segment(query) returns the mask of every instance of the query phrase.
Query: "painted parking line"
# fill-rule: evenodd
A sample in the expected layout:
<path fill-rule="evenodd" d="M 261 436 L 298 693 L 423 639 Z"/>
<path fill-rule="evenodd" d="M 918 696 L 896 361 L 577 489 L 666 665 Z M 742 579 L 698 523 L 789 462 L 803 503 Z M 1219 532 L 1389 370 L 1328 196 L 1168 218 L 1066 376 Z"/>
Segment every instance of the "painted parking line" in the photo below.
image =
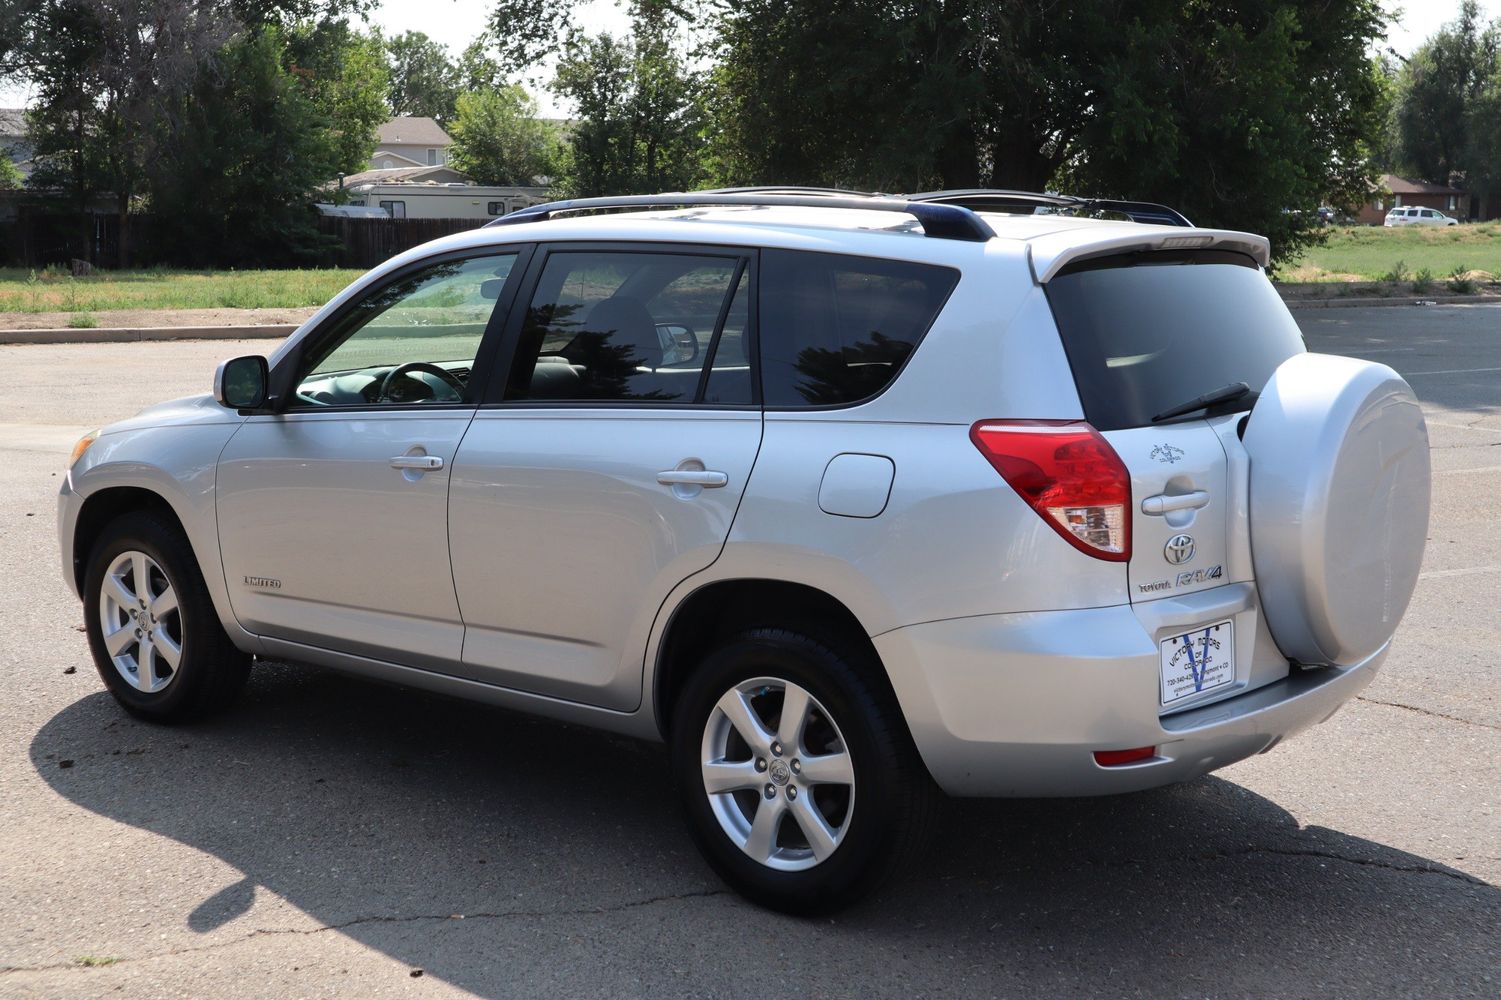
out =
<path fill-rule="evenodd" d="M 1421 375 L 1439 375 L 1456 374 L 1501 372 L 1501 367 L 1485 367 L 1481 368 L 1474 368 L 1445 370 L 1423 371 L 1409 372 L 1401 373 L 1406 376 Z"/>
<path fill-rule="evenodd" d="M 1419 574 L 1419 579 L 1433 579 L 1501 572 L 1501 563 L 1484 566 L 1423 572 Z"/>
<path fill-rule="evenodd" d="M 1488 433 L 1497 434 L 1501 434 L 1501 428 L 1484 427 L 1443 422 L 1431 420 L 1425 420 L 1426 424 L 1431 427 L 1438 427 Z"/>
<path fill-rule="evenodd" d="M 1501 472 L 1501 466 L 1489 466 L 1485 467 L 1481 467 L 1435 470 L 1435 474 L 1439 475 L 1454 474 L 1477 473 L 1490 473 Z"/>

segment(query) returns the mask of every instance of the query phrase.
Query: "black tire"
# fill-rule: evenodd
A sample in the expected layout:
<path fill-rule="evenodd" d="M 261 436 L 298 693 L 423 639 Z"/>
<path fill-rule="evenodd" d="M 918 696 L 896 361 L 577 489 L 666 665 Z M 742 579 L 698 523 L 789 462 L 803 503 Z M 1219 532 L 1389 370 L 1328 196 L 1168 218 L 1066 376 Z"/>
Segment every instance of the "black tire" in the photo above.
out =
<path fill-rule="evenodd" d="M 691 674 L 678 695 L 672 718 L 670 753 L 676 790 L 694 840 L 713 869 L 736 891 L 759 905 L 796 915 L 836 911 L 873 891 L 909 865 L 928 841 L 939 794 L 917 753 L 895 699 L 878 674 L 881 666 L 843 648 L 851 644 L 825 640 L 805 632 L 774 628 L 755 628 L 734 636 L 717 646 Z M 842 738 L 854 771 L 853 802 L 840 827 L 845 831 L 832 855 L 801 871 L 780 871 L 749 856 L 724 829 L 706 792 L 700 765 L 706 730 L 719 698 L 742 682 L 766 676 L 801 686 L 824 708 Z"/>
<path fill-rule="evenodd" d="M 197 719 L 221 710 L 233 702 L 247 680 L 251 658 L 233 645 L 220 623 L 192 549 L 177 525 L 153 512 L 141 511 L 122 515 L 105 527 L 89 555 L 84 582 L 85 630 L 97 671 L 110 693 L 132 715 L 155 722 L 174 723 Z M 157 564 L 177 596 L 177 619 L 171 624 L 182 653 L 168 683 L 159 691 L 148 693 L 137 689 L 120 674 L 106 648 L 101 614 L 102 590 L 109 567 L 116 558 L 129 551 L 142 552 Z"/>

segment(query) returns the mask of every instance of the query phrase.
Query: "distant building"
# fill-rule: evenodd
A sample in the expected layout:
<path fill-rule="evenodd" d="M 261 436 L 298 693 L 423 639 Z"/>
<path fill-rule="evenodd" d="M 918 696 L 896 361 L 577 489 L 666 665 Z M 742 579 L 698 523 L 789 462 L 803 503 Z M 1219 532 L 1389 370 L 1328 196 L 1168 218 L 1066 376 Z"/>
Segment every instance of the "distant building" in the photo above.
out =
<path fill-rule="evenodd" d="M 548 200 L 549 189 L 544 186 L 482 186 L 473 184 L 465 174 L 450 166 L 404 167 L 372 169 L 344 176 L 327 187 L 330 193 L 337 189 L 343 189 L 342 203 L 346 205 L 379 210 L 379 212 L 340 213 L 331 211 L 329 206 L 319 205 L 319 210 L 328 215 L 348 214 L 355 217 L 430 218 L 487 220 Z"/>
<path fill-rule="evenodd" d="M 371 170 L 442 166 L 448 162 L 448 149 L 452 144 L 452 139 L 433 118 L 426 117 L 403 116 L 390 119 L 378 128 L 377 145 L 370 162 Z"/>
<path fill-rule="evenodd" d="M 0 108 L 0 156 L 5 156 L 13 162 L 24 177 L 29 177 L 32 171 L 33 144 L 27 135 L 24 109 L 14 108 Z"/>
<path fill-rule="evenodd" d="M 1424 207 L 1436 209 L 1462 222 L 1467 221 L 1472 213 L 1471 200 L 1463 190 L 1450 186 L 1410 180 L 1388 174 L 1381 177 L 1369 201 L 1365 202 L 1356 216 L 1356 221 L 1363 224 L 1381 225 L 1388 211 L 1396 207 Z"/>

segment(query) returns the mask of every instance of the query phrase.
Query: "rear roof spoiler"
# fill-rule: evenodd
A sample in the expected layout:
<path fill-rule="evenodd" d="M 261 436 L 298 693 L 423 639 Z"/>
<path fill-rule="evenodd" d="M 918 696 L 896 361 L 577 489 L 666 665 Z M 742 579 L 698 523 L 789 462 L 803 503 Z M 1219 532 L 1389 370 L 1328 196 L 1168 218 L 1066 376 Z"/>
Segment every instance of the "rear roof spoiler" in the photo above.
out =
<path fill-rule="evenodd" d="M 1079 231 L 1046 234 L 1027 240 L 1027 254 L 1034 279 L 1038 284 L 1045 284 L 1070 263 L 1110 255 L 1140 252 L 1216 249 L 1236 252 L 1251 258 L 1264 270 L 1270 262 L 1270 243 L 1265 237 L 1237 231 L 1197 229 L 1181 234 L 1169 231 L 1145 229 L 1134 231 L 1121 227 L 1111 227 L 1107 235 L 1081 242 Z"/>
<path fill-rule="evenodd" d="M 744 207 L 796 207 L 889 212 L 907 215 L 917 220 L 927 237 L 984 243 L 996 235 L 992 227 L 966 206 L 936 202 L 922 202 L 900 196 L 889 197 L 815 188 L 751 188 L 682 193 L 584 198 L 553 202 L 525 208 L 487 223 L 485 228 L 545 221 L 563 213 L 620 209 L 681 208 L 733 206 Z"/>
<path fill-rule="evenodd" d="M 1192 223 L 1175 209 L 1156 203 L 1097 198 L 1089 198 L 1050 193 L 1040 193 L 995 189 L 958 189 L 914 194 L 905 196 L 909 201 L 960 206 L 974 211 L 1028 209 L 1034 212 L 1039 208 L 1073 214 L 1089 214 L 1097 212 L 1109 212 L 1121 214 L 1138 223 L 1186 227 L 1191 227 Z"/>

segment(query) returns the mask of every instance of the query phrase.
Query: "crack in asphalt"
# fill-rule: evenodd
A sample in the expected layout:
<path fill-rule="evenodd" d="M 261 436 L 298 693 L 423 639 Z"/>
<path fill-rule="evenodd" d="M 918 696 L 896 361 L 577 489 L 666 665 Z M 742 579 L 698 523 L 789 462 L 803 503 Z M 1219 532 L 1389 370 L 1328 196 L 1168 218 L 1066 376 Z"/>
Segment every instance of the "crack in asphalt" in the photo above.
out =
<path fill-rule="evenodd" d="M 1459 871 L 1428 865 L 1402 865 L 1371 859 L 1356 858 L 1316 849 L 1299 849 L 1251 846 L 1237 851 L 1217 852 L 1202 856 L 1209 859 L 1237 857 L 1265 854 L 1290 857 L 1319 858 L 1403 873 L 1438 875 L 1478 887 L 1493 888 L 1491 884 L 1479 878 Z"/>
<path fill-rule="evenodd" d="M 1440 719 L 1497 731 L 1501 731 L 1501 727 L 1490 723 L 1482 722 L 1451 715 L 1407 704 L 1380 700 L 1359 695 L 1356 700 L 1376 705 L 1401 709 Z"/>
<path fill-rule="evenodd" d="M 396 924 L 426 922 L 455 922 L 473 920 L 494 920 L 578 916 L 619 913 L 667 902 L 713 897 L 731 894 L 729 889 L 708 889 L 698 891 L 649 897 L 614 905 L 565 909 L 519 910 L 457 914 L 427 914 L 404 916 L 378 915 L 359 917 L 338 923 L 302 929 L 292 928 L 259 928 L 234 938 L 206 944 L 169 949 L 159 952 L 113 959 L 107 966 L 122 965 L 166 957 L 226 949 L 262 937 L 289 936 L 311 936 L 368 924 Z M 32 966 L 0 966 L 0 976 L 12 973 L 32 973 L 91 968 L 76 961 Z"/>

